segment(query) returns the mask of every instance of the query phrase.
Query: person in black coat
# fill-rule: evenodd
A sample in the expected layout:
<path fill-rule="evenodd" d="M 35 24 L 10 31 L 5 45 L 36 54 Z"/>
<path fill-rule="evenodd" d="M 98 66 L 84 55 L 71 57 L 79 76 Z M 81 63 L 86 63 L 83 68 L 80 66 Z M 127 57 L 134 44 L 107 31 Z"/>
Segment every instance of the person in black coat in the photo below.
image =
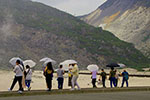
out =
<path fill-rule="evenodd" d="M 53 69 L 52 64 L 53 63 L 49 62 L 46 67 L 44 71 L 44 76 L 45 76 L 48 89 L 48 91 L 51 91 L 52 86 L 52 82 L 54 70 Z"/>

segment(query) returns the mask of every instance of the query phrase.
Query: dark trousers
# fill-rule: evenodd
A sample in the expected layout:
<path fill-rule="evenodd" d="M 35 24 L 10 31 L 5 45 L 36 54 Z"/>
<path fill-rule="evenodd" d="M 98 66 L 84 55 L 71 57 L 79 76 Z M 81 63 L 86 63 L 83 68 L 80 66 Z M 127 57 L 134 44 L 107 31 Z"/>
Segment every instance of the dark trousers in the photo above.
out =
<path fill-rule="evenodd" d="M 63 84 L 64 78 L 60 77 L 56 80 L 58 80 L 58 89 L 63 89 Z"/>
<path fill-rule="evenodd" d="M 124 85 L 124 82 L 126 82 L 126 87 L 128 87 L 128 80 L 124 78 L 123 78 L 122 82 L 122 86 L 121 87 L 125 86 Z"/>
<path fill-rule="evenodd" d="M 110 80 L 110 85 L 112 89 L 112 84 L 113 84 L 115 88 L 116 86 L 116 82 L 115 77 L 111 77 Z"/>
<path fill-rule="evenodd" d="M 102 80 L 103 87 L 107 87 L 105 85 L 105 79 L 102 79 Z"/>
<path fill-rule="evenodd" d="M 11 86 L 10 90 L 13 90 L 14 87 L 18 80 L 19 87 L 19 90 L 22 91 L 23 91 L 22 84 L 22 76 L 16 77 L 16 75 Z"/>
<path fill-rule="evenodd" d="M 118 79 L 115 79 L 116 84 L 116 88 L 118 85 Z"/>
<path fill-rule="evenodd" d="M 96 79 L 92 79 L 92 82 L 93 88 L 96 87 Z"/>
<path fill-rule="evenodd" d="M 52 87 L 52 78 L 50 77 L 46 77 L 46 80 L 47 86 L 49 90 L 50 91 Z"/>

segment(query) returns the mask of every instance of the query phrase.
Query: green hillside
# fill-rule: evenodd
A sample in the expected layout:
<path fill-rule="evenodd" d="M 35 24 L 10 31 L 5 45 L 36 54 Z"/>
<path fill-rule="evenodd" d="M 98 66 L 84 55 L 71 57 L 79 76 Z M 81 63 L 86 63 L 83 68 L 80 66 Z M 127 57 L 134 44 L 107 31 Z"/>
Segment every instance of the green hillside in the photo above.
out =
<path fill-rule="evenodd" d="M 120 40 L 111 33 L 103 30 L 89 25 L 75 17 L 63 12 L 51 7 L 45 5 L 40 3 L 33 2 L 26 0 L 0 0 L 0 25 L 3 29 L 4 25 L 10 24 L 11 34 L 6 36 L 7 37 L 4 41 L 4 38 L 0 38 L 0 41 L 3 45 L 0 46 L 0 56 L 5 59 L 1 60 L 2 65 L 7 64 L 9 59 L 14 56 L 20 56 L 26 59 L 32 59 L 36 61 L 45 56 L 51 57 L 59 62 L 68 59 L 74 59 L 78 61 L 81 66 L 87 66 L 88 64 L 95 63 L 103 67 L 108 63 L 113 62 L 118 62 L 123 63 L 130 67 L 137 68 L 144 67 L 148 67 L 150 63 L 148 59 L 139 51 L 135 49 L 133 45 Z M 0 31 L 0 36 L 4 35 L 5 31 Z M 1 53 L 1 51 L 8 51 L 8 54 Z M 18 53 L 15 52 L 20 52 Z"/>

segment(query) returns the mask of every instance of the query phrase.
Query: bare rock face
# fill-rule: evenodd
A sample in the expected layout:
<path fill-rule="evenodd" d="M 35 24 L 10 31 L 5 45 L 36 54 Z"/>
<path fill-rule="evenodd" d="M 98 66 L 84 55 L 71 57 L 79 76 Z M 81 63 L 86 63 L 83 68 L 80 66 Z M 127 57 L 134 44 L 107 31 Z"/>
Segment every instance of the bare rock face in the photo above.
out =
<path fill-rule="evenodd" d="M 102 28 L 111 32 L 116 36 L 120 38 L 120 39 L 134 44 L 136 48 L 137 48 L 143 52 L 146 56 L 150 56 L 150 27 L 149 29 L 150 23 L 150 0 L 107 0 L 104 4 L 100 6 L 97 10 L 88 15 L 81 18 L 81 19 L 90 24 L 97 27 L 104 27 Z"/>

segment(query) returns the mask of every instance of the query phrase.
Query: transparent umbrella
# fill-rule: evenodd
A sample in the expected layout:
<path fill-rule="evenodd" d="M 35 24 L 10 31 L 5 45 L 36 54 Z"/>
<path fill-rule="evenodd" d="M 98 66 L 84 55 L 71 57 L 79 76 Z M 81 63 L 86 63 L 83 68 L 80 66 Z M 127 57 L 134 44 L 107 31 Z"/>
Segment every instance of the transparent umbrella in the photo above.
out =
<path fill-rule="evenodd" d="M 77 61 L 73 60 L 66 60 L 63 62 L 62 63 L 67 65 L 72 64 L 77 64 Z"/>
<path fill-rule="evenodd" d="M 99 67 L 97 65 L 93 64 L 89 65 L 88 65 L 87 69 L 92 72 L 93 71 L 98 71 L 99 69 Z"/>
<path fill-rule="evenodd" d="M 43 58 L 39 61 L 42 62 L 46 62 L 48 60 L 53 60 L 50 58 L 47 57 Z"/>
<path fill-rule="evenodd" d="M 51 62 L 53 66 L 54 64 L 55 66 L 56 62 L 57 61 L 51 59 L 47 60 L 44 62 L 44 66 L 45 66 L 50 62 Z"/>
<path fill-rule="evenodd" d="M 23 62 L 24 66 L 29 65 L 31 69 L 32 68 L 35 67 L 36 63 L 32 60 L 26 60 L 24 61 Z"/>
<path fill-rule="evenodd" d="M 22 62 L 23 60 L 21 58 L 17 57 L 14 57 L 10 59 L 9 62 L 11 64 L 14 66 L 16 65 L 16 61 L 19 60 Z"/>

